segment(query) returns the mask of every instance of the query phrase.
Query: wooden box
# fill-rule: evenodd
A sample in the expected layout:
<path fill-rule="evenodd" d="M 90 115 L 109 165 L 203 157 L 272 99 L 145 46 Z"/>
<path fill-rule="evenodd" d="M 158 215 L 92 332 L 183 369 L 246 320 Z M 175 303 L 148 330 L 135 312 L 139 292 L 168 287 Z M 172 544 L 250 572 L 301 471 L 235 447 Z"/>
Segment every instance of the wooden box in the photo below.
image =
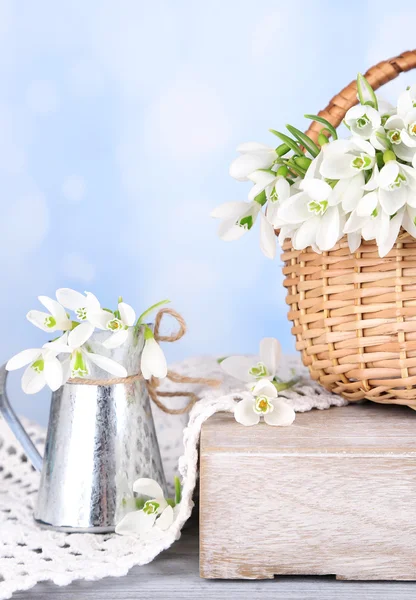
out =
<path fill-rule="evenodd" d="M 200 575 L 206 578 L 272 578 L 276 575 L 334 575 L 339 579 L 362 580 L 416 580 L 416 413 L 406 407 L 377 405 L 368 403 L 299 414 L 291 428 L 270 427 L 263 423 L 252 428 L 239 425 L 231 414 L 217 413 L 205 423 L 202 430 L 200 453 Z"/>

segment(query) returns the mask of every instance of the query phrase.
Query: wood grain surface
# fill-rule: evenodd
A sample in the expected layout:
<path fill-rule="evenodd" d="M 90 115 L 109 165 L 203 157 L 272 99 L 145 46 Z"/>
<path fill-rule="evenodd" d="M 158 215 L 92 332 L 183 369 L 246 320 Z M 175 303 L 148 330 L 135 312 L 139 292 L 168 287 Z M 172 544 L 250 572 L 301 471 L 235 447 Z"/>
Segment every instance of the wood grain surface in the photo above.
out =
<path fill-rule="evenodd" d="M 314 411 L 298 415 L 293 427 L 273 428 L 264 424 L 251 428 L 240 426 L 229 414 L 217 414 L 204 425 L 201 441 L 200 517 L 200 571 L 204 578 L 272 578 L 276 575 L 334 575 L 340 579 L 379 580 L 416 580 L 416 414 L 405 407 L 361 404 L 323 411 Z"/>

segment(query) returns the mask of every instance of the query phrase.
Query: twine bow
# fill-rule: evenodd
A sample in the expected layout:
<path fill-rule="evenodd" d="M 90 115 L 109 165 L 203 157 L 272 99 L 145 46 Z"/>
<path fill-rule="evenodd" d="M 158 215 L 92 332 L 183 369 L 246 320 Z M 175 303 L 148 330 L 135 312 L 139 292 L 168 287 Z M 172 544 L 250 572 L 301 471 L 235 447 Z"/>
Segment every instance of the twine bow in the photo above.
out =
<path fill-rule="evenodd" d="M 67 383 L 73 384 L 96 385 L 106 386 L 123 383 L 124 384 L 132 383 L 136 381 L 145 381 L 149 395 L 154 404 L 164 412 L 168 414 L 176 415 L 187 413 L 200 398 L 193 392 L 188 390 L 171 392 L 158 390 L 161 381 L 153 376 L 150 380 L 145 380 L 141 372 L 124 378 L 101 379 L 70 378 Z M 154 337 L 157 342 L 175 342 L 182 338 L 186 333 L 186 324 L 182 316 L 174 310 L 169 308 L 161 308 L 155 317 L 154 332 Z M 176 383 L 203 384 L 213 387 L 220 385 L 220 380 L 198 377 L 187 377 L 173 371 L 168 371 L 166 378 Z M 162 319 L 165 314 L 172 316 L 177 322 L 179 326 L 178 332 L 165 336 L 159 333 Z M 177 409 L 172 409 L 166 406 L 160 398 L 167 398 L 184 397 L 190 398 L 188 402 L 183 408 Z"/>

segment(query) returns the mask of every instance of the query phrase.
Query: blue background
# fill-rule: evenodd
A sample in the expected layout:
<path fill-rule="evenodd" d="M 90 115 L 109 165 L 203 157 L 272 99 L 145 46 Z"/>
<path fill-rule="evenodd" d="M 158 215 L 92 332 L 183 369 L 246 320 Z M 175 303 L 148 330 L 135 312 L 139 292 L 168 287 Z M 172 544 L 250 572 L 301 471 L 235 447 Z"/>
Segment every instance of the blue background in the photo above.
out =
<path fill-rule="evenodd" d="M 360 72 L 382 59 L 415 47 L 416 6 L 413 1 L 283 2 L 278 0 L 176 1 L 46 1 L 0 0 L 0 180 L 1 186 L 0 265 L 2 274 L 0 359 L 4 361 L 22 349 L 42 345 L 46 336 L 24 320 L 27 310 L 38 307 L 37 294 L 54 295 L 56 288 L 66 286 L 95 292 L 104 305 L 114 305 L 119 294 L 139 311 L 166 296 L 185 317 L 190 329 L 185 339 L 165 349 L 170 360 L 179 360 L 189 355 L 256 352 L 260 338 L 277 336 L 287 352 L 295 348 L 287 319 L 279 261 L 270 262 L 259 251 L 257 230 L 231 245 L 216 238 L 217 224 L 207 216 L 214 206 L 227 201 L 247 199 L 248 187 L 229 178 L 228 169 L 238 144 L 245 141 L 276 142 L 268 128 L 281 129 L 287 121 L 305 129 L 304 113 L 323 109 L 329 99 Z M 9 377 L 17 410 L 43 423 L 47 421 L 49 393 L 26 396 L 20 391 L 20 372 Z M 387 86 L 383 94 L 390 99 L 416 78 L 411 73 Z"/>

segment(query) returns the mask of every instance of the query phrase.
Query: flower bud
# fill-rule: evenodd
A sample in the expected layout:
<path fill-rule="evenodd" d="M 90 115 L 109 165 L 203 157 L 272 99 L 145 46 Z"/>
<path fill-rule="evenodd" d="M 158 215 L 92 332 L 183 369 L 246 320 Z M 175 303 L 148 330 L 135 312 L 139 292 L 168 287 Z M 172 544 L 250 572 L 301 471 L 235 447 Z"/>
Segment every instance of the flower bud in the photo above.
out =
<path fill-rule="evenodd" d="M 383 154 L 383 159 L 384 163 L 386 163 L 393 160 L 396 160 L 396 156 L 394 152 L 391 150 L 386 150 Z"/>
<path fill-rule="evenodd" d="M 329 141 L 327 137 L 322 133 L 320 133 L 318 137 L 318 142 L 320 146 L 322 146 L 329 143 Z"/>
<path fill-rule="evenodd" d="M 308 169 L 311 162 L 312 162 L 311 159 L 310 159 L 306 157 L 294 157 L 294 161 L 296 165 L 297 165 L 303 169 L 307 170 Z"/>
<path fill-rule="evenodd" d="M 286 177 L 288 173 L 288 169 L 286 165 L 281 165 L 277 171 L 276 170 L 276 175 L 279 176 Z"/>

